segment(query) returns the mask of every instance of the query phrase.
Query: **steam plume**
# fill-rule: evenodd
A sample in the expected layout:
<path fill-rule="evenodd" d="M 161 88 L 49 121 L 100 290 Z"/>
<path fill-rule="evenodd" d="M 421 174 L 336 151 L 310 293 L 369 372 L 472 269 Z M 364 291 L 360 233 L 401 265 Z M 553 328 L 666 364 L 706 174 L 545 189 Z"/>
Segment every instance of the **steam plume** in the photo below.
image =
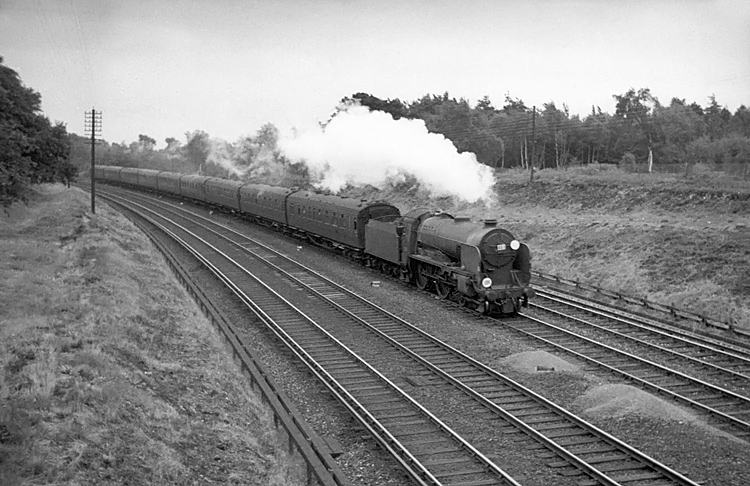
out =
<path fill-rule="evenodd" d="M 434 197 L 445 196 L 456 196 L 469 202 L 474 202 L 482 198 L 489 199 L 494 177 L 490 168 L 478 162 L 475 155 L 467 152 L 459 154 L 452 142 L 441 135 L 428 132 L 423 121 L 404 119 L 394 120 L 389 114 L 357 105 L 349 105 L 342 108 L 324 128 L 281 138 L 278 145 L 285 156 L 294 161 L 304 161 L 319 181 L 317 186 L 337 192 L 348 184 L 353 185 L 369 184 L 382 189 L 388 185 L 398 183 L 414 176 Z"/>

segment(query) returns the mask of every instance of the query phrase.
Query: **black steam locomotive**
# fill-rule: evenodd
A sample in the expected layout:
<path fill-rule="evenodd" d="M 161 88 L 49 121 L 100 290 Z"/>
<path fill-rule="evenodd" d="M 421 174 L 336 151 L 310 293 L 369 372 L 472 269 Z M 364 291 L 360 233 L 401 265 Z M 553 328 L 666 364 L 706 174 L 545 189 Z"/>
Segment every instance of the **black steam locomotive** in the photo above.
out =
<path fill-rule="evenodd" d="M 441 298 L 451 299 L 484 313 L 515 314 L 535 295 L 531 286 L 531 256 L 528 246 L 515 239 L 511 233 L 498 227 L 495 219 L 488 219 L 478 224 L 468 219 L 426 209 L 415 209 L 401 216 L 399 209 L 387 202 L 356 199 L 274 186 L 163 171 L 105 166 L 97 166 L 94 174 L 97 180 L 131 186 L 188 198 L 229 209 L 257 222 L 289 233 L 318 245 L 339 251 L 369 266 L 414 283 L 418 288 L 434 290 Z"/>

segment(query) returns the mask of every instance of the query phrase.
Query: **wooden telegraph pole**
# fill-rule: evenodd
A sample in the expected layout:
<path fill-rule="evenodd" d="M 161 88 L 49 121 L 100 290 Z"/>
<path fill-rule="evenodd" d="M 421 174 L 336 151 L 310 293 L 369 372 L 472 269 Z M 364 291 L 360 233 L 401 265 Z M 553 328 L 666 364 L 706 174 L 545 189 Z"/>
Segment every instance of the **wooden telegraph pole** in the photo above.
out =
<path fill-rule="evenodd" d="M 532 116 L 532 155 L 531 160 L 529 164 L 530 170 L 530 183 L 532 183 L 534 178 L 534 164 L 535 160 L 536 126 L 536 108 L 534 104 L 533 109 Z"/>
<path fill-rule="evenodd" d="M 92 108 L 91 112 L 87 111 L 85 113 L 85 131 L 86 135 L 90 135 L 91 153 L 90 179 L 91 207 L 92 214 L 95 214 L 95 145 L 101 141 L 102 119 L 102 112 Z"/>

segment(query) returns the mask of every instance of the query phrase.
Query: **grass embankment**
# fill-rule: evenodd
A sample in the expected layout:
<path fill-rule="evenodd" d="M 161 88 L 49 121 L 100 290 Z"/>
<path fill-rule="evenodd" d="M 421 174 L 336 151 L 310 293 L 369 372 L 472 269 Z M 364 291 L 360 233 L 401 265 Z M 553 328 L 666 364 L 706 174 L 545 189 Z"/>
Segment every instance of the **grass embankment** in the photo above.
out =
<path fill-rule="evenodd" d="M 531 247 L 534 269 L 547 273 L 685 309 L 750 330 L 750 181 L 719 173 L 703 172 L 689 176 L 683 174 L 629 173 L 613 167 L 594 165 L 566 170 L 545 170 L 536 172 L 534 182 L 529 184 L 529 172 L 516 170 L 497 172 L 496 201 L 474 204 L 458 203 L 449 198 L 430 200 L 417 190 L 406 191 L 374 192 L 366 195 L 394 200 L 402 210 L 437 205 L 449 213 L 470 215 L 475 218 L 496 217 L 500 224 Z"/>
<path fill-rule="evenodd" d="M 287 470 L 296 461 L 288 458 L 268 412 L 226 355 L 216 332 L 176 281 L 149 241 L 120 215 L 102 204 L 91 218 L 85 193 L 56 186 L 42 186 L 28 206 L 15 205 L 8 214 L 0 214 L 0 463 L 0 484 L 184 484 L 212 482 L 259 485 L 296 483 L 296 472 Z"/>

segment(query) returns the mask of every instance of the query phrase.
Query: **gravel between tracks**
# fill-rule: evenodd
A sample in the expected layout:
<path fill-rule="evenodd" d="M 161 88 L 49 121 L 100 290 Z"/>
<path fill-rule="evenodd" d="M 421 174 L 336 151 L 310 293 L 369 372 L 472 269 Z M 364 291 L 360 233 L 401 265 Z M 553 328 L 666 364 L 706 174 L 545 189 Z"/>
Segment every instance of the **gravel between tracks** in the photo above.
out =
<path fill-rule="evenodd" d="M 618 379 L 606 375 L 582 372 L 583 363 L 536 348 L 534 342 L 520 337 L 502 326 L 491 325 L 463 312 L 445 308 L 433 297 L 387 279 L 381 275 L 321 250 L 251 225 L 250 232 L 268 244 L 327 276 L 512 378 L 558 404 L 582 416 L 604 430 L 694 479 L 709 485 L 750 484 L 750 445 L 714 429 L 689 411 L 646 393 L 624 386 Z M 270 349 L 267 353 L 275 377 L 289 376 L 294 380 L 284 386 L 315 428 L 323 435 L 330 434 L 340 439 L 346 451 L 341 466 L 352 471 L 359 484 L 399 484 L 400 477 L 374 449 L 370 441 L 362 439 L 362 433 L 341 433 L 353 425 L 346 415 L 332 414 L 330 402 L 321 402 L 321 393 L 309 393 L 309 384 L 299 384 L 300 372 L 290 368 L 288 362 L 277 363 L 280 354 Z M 536 464 L 530 468 L 524 452 L 504 458 L 507 462 L 498 464 L 525 484 L 549 484 L 549 471 L 540 471 Z M 247 224 L 227 217 L 227 224 L 241 228 Z M 613 396 L 629 400 L 625 410 Z M 486 431 L 477 431 L 476 436 L 488 435 Z M 361 479 L 356 477 L 358 469 L 362 471 Z"/>

